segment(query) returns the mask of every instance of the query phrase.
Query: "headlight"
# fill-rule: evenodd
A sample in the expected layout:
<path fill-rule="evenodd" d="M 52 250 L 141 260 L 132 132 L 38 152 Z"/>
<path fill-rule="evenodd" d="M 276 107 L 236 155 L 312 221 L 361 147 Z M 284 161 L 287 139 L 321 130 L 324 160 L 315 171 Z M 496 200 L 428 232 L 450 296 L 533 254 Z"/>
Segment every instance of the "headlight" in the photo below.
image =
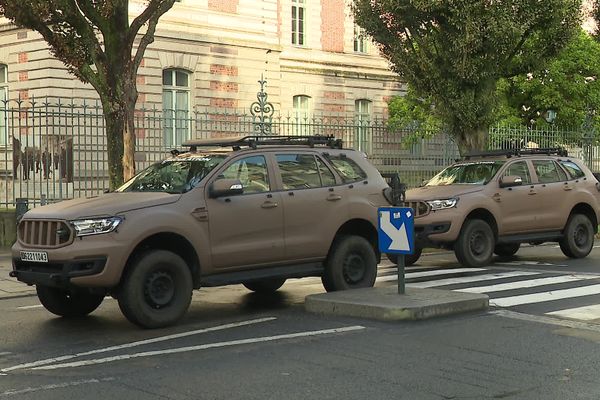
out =
<path fill-rule="evenodd" d="M 449 198 L 451 199 L 447 199 L 437 200 L 427 201 L 432 211 L 440 210 L 455 207 L 459 199 L 455 198 Z"/>
<path fill-rule="evenodd" d="M 108 233 L 113 231 L 119 226 L 123 219 L 119 217 L 110 217 L 106 218 L 96 218 L 77 220 L 70 221 L 74 227 L 76 232 L 76 236 L 83 236 L 99 234 Z"/>

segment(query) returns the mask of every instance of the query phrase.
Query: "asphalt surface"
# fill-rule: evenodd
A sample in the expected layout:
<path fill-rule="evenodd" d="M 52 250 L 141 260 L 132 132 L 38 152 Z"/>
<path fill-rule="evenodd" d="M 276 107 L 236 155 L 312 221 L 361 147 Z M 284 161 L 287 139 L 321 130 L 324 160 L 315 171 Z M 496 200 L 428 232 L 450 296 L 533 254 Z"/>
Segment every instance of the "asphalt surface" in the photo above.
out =
<path fill-rule="evenodd" d="M 500 260 L 481 270 L 462 271 L 451 252 L 424 256 L 415 267 L 407 269 L 407 285 L 430 285 L 447 290 L 476 290 L 487 288 L 491 301 L 528 295 L 534 302 L 506 307 L 493 307 L 487 311 L 418 322 L 385 323 L 360 319 L 323 317 L 303 311 L 304 296 L 323 291 L 318 279 L 291 280 L 273 296 L 259 296 L 239 286 L 205 289 L 195 292 L 189 313 L 178 326 L 157 330 L 142 330 L 128 323 L 121 315 L 116 300 L 108 299 L 89 317 L 70 321 L 50 315 L 33 296 L 5 298 L 0 301 L 0 399 L 233 399 L 596 399 L 600 398 L 600 325 L 594 317 L 594 306 L 600 305 L 600 296 L 596 294 L 538 301 L 550 293 L 592 286 L 600 283 L 600 248 L 584 260 L 567 260 L 553 245 L 522 249 L 514 259 Z M 383 264 L 377 285 L 396 285 L 393 266 Z M 583 307 L 592 307 L 585 319 L 549 314 Z M 540 278 L 559 283 L 533 285 Z"/>

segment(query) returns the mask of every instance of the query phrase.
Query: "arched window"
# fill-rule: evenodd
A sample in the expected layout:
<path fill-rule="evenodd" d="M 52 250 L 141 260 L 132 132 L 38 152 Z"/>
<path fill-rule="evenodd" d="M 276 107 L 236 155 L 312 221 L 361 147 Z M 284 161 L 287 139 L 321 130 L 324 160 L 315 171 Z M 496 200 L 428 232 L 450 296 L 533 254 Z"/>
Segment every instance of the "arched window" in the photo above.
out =
<path fill-rule="evenodd" d="M 162 82 L 163 86 L 163 107 L 164 125 L 165 145 L 167 148 L 180 146 L 183 141 L 187 140 L 190 136 L 190 123 L 191 119 L 190 108 L 190 73 L 186 71 L 178 69 L 165 69 L 163 72 Z"/>
<path fill-rule="evenodd" d="M 355 148 L 368 154 L 371 152 L 372 137 L 371 116 L 371 101 L 366 99 L 359 99 L 355 101 L 355 115 L 356 123 Z"/>
<path fill-rule="evenodd" d="M 305 135 L 310 134 L 309 123 L 308 121 L 310 105 L 310 97 L 306 95 L 297 95 L 293 97 L 293 106 L 295 125 L 294 129 L 294 133 L 300 135 Z"/>
<path fill-rule="evenodd" d="M 8 97 L 8 67 L 4 64 L 0 64 L 0 145 L 6 145 L 8 142 L 8 115 L 6 111 L 8 107 L 7 103 Z"/>

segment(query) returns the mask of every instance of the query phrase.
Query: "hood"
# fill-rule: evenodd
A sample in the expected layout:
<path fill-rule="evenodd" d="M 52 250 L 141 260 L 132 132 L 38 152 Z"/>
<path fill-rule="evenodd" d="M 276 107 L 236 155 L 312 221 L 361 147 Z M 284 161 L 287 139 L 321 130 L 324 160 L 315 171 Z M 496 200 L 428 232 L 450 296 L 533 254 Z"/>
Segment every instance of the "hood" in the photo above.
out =
<path fill-rule="evenodd" d="M 457 197 L 468 194 L 483 191 L 485 187 L 484 185 L 453 184 L 455 185 L 425 186 L 406 191 L 406 200 L 409 201 L 422 200 L 426 201 L 430 200 L 445 199 Z"/>
<path fill-rule="evenodd" d="M 118 215 L 125 212 L 137 209 L 158 206 L 176 202 L 181 196 L 181 194 L 171 194 L 160 192 L 116 192 L 101 195 L 97 197 L 68 200 L 36 208 L 27 212 L 25 218 L 50 219 L 63 219 L 70 220 L 98 216 L 109 216 Z"/>

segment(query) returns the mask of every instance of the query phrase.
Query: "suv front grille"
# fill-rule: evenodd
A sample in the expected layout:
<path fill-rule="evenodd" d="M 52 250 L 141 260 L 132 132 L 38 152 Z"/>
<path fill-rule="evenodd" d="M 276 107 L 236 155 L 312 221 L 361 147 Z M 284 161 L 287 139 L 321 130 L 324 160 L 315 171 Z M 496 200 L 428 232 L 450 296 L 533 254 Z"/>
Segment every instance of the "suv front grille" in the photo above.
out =
<path fill-rule="evenodd" d="M 430 211 L 430 207 L 429 206 L 426 202 L 422 201 L 406 201 L 402 203 L 402 207 L 409 207 L 413 209 L 415 213 L 414 218 L 417 218 L 422 217 L 428 215 Z"/>
<path fill-rule="evenodd" d="M 21 243 L 28 246 L 32 246 L 44 248 L 56 248 L 64 246 L 72 242 L 74 237 L 73 232 L 64 221 L 52 220 L 23 220 L 19 223 L 18 232 L 18 238 Z"/>

